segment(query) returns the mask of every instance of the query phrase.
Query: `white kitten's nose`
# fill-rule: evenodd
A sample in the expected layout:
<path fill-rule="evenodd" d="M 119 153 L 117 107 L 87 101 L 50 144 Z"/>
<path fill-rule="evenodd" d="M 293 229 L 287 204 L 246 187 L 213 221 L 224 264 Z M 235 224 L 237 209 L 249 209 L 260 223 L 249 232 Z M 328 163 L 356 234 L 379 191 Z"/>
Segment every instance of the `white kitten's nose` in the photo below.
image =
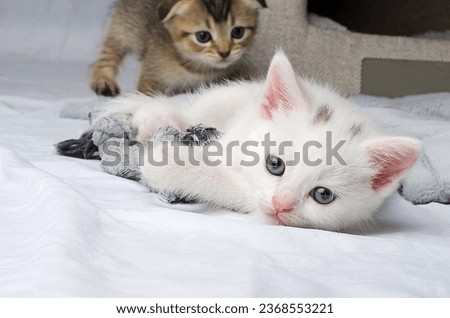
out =
<path fill-rule="evenodd" d="M 282 198 L 277 197 L 273 197 L 272 202 L 273 207 L 276 212 L 276 214 L 283 213 L 289 213 L 293 210 L 295 205 L 294 203 Z"/>

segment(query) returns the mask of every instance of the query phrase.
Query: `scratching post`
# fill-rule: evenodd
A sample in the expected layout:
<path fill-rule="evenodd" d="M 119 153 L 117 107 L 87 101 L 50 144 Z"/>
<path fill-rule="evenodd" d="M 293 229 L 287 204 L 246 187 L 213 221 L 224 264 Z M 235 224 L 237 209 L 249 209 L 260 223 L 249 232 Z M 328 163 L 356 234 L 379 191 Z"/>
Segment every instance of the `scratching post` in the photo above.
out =
<path fill-rule="evenodd" d="M 363 67 L 364 61 L 372 60 L 377 61 L 387 60 L 402 63 L 406 61 L 439 62 L 450 63 L 450 41 L 426 39 L 402 36 L 394 36 L 366 34 L 342 30 L 323 29 L 310 24 L 308 20 L 308 0 L 267 0 L 269 8 L 261 12 L 259 32 L 257 36 L 251 53 L 254 61 L 259 67 L 261 72 L 266 72 L 271 57 L 277 48 L 282 48 L 287 54 L 297 70 L 302 74 L 327 83 L 346 94 L 360 94 L 363 84 Z M 435 78 L 431 74 L 429 78 Z"/>

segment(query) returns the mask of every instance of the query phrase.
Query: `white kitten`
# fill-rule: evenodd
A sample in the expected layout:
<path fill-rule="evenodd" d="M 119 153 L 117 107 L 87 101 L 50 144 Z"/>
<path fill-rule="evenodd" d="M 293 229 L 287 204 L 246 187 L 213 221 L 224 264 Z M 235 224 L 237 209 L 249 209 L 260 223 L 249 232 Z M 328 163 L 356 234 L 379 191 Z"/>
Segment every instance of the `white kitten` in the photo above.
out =
<path fill-rule="evenodd" d="M 209 147 L 180 147 L 178 155 L 173 148 L 156 145 L 151 156 L 156 162 L 165 158 L 169 162 L 163 166 L 149 164 L 149 156 L 141 169 L 145 182 L 155 187 L 207 202 L 212 205 L 244 213 L 251 213 L 260 216 L 269 223 L 293 226 L 337 230 L 360 225 L 370 220 L 385 198 L 398 188 L 400 180 L 420 156 L 420 142 L 412 138 L 383 136 L 360 114 L 350 102 L 327 88 L 297 77 L 285 54 L 278 52 L 273 59 L 265 83 L 233 83 L 208 89 L 184 98 L 151 97 L 138 95 L 117 100 L 118 105 L 110 109 L 105 115 L 115 112 L 130 113 L 133 117 L 133 125 L 139 129 L 138 140 L 142 142 L 148 141 L 157 129 L 169 125 L 182 131 L 192 124 L 201 124 L 219 129 L 224 135 L 218 142 Z M 221 147 L 225 149 L 234 144 L 231 152 L 207 157 L 216 164 L 205 161 L 206 155 Z M 262 144 L 268 133 L 275 144 L 269 149 Z M 296 159 L 300 153 L 302 159 L 295 164 L 288 164 Z M 292 146 L 282 147 L 282 142 L 292 142 Z M 200 163 L 189 161 L 189 155 Z M 303 151 L 305 144 L 309 146 L 307 153 Z M 242 162 L 254 161 L 251 165 Z"/>

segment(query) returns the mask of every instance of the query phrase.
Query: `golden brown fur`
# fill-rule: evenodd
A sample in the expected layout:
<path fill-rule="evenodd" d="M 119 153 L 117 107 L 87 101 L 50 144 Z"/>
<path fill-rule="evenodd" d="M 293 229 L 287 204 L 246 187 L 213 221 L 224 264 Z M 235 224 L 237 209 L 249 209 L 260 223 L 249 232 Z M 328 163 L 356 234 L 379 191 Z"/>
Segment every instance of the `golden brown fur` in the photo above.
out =
<path fill-rule="evenodd" d="M 136 53 L 141 62 L 141 71 L 138 87 L 139 91 L 146 94 L 156 93 L 173 94 L 189 91 L 201 85 L 216 82 L 222 79 L 250 79 L 256 77 L 257 73 L 245 53 L 251 45 L 256 29 L 259 9 L 266 6 L 265 0 L 118 0 L 114 7 L 110 24 L 102 46 L 101 53 L 91 69 L 91 87 L 98 95 L 113 96 L 119 94 L 120 88 L 116 81 L 118 69 L 127 53 Z M 208 31 L 212 40 L 202 44 L 198 39 L 199 31 Z M 244 35 L 240 38 L 243 29 L 238 27 L 244 27 Z"/>

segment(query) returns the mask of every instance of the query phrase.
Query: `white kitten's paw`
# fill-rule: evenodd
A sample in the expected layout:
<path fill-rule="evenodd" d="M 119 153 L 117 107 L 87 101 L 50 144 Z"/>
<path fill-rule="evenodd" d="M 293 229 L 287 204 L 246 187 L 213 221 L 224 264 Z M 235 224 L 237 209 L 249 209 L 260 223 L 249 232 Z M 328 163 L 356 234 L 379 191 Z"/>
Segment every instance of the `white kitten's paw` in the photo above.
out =
<path fill-rule="evenodd" d="M 157 114 L 152 114 L 143 119 L 139 119 L 136 126 L 138 130 L 137 139 L 140 143 L 148 142 L 153 136 L 160 128 L 164 128 L 168 126 L 172 127 L 179 130 L 179 122 L 175 118 L 161 114 L 155 115 Z"/>
<path fill-rule="evenodd" d="M 121 115 L 131 116 L 131 126 L 137 131 L 136 140 L 142 143 L 148 142 L 157 131 L 161 128 L 165 128 L 170 126 L 178 130 L 183 130 L 188 127 L 186 120 L 175 107 L 164 100 L 141 95 L 137 95 L 130 98 L 119 99 L 112 103 L 111 107 L 101 114 L 96 120 L 106 117 L 116 115 Z"/>

